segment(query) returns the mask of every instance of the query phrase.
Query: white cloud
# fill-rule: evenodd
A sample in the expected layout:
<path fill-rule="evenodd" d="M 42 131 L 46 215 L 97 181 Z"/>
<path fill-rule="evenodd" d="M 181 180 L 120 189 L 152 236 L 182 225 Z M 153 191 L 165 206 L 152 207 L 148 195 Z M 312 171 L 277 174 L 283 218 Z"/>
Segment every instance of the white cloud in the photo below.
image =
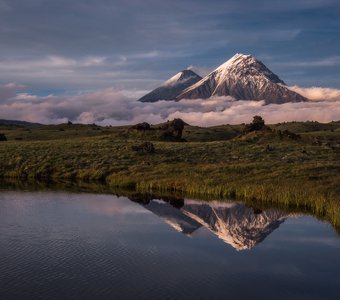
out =
<path fill-rule="evenodd" d="M 286 121 L 300 121 L 315 120 L 321 122 L 329 122 L 333 120 L 340 120 L 340 102 L 314 102 L 288 103 L 279 105 L 277 104 L 264 105 L 264 101 L 235 101 L 232 106 L 222 111 L 196 112 L 187 113 L 185 112 L 179 112 L 169 115 L 169 118 L 178 117 L 182 118 L 187 122 L 196 125 L 202 125 L 206 126 L 230 123 L 231 124 L 247 123 L 251 121 L 253 115 L 260 115 L 265 119 L 267 123 L 276 123 Z"/>
<path fill-rule="evenodd" d="M 193 65 L 191 65 L 186 68 L 189 70 L 191 70 L 203 78 L 205 76 L 210 73 L 213 69 L 211 68 L 204 67 L 200 67 Z"/>
<path fill-rule="evenodd" d="M 29 71 L 40 69 L 46 69 L 53 68 L 51 69 L 61 68 L 77 68 L 99 66 L 104 64 L 106 60 L 106 57 L 98 56 L 87 56 L 77 59 L 70 58 L 62 56 L 50 55 L 40 59 L 24 60 L 17 60 L 13 61 L 9 60 L 4 60 L 0 61 L 0 70 L 5 71 L 15 71 L 19 70 L 24 72 L 28 70 Z"/>
<path fill-rule="evenodd" d="M 315 60 L 301 61 L 303 60 L 297 61 L 273 62 L 271 65 L 273 65 L 283 67 L 295 67 L 293 68 L 301 67 L 305 68 L 312 67 L 335 67 L 340 66 L 340 56 L 329 56 L 331 57 L 327 57 Z M 267 57 L 272 60 L 274 59 L 271 57 Z M 265 55 L 264 58 L 266 58 Z"/>
<path fill-rule="evenodd" d="M 159 101 L 155 103 L 143 103 L 136 101 L 135 97 L 128 96 L 128 91 L 121 91 L 111 88 L 98 91 L 85 93 L 73 96 L 59 96 L 51 95 L 42 97 L 25 93 L 17 93 L 18 87 L 22 90 L 22 86 L 11 84 L 0 86 L 0 118 L 24 120 L 45 123 L 60 123 L 69 120 L 82 123 L 94 123 L 106 125 L 126 125 L 146 121 L 150 123 L 158 123 L 178 117 L 193 125 L 207 126 L 223 124 L 235 124 L 251 122 L 253 115 L 262 115 L 268 124 L 286 121 L 300 121 L 313 120 L 321 122 L 328 122 L 334 120 L 340 120 L 340 101 L 338 97 L 340 90 L 314 88 L 298 90 L 313 96 L 315 101 L 318 97 L 325 100 L 307 102 L 265 105 L 263 101 L 236 101 L 230 97 L 222 97 L 207 99 L 199 99 L 193 100 L 185 99 L 178 102 L 170 101 Z"/>
<path fill-rule="evenodd" d="M 325 101 L 323 100 L 330 101 L 340 101 L 340 89 L 329 88 L 317 87 L 304 88 L 297 86 L 292 86 L 288 88 L 302 95 L 310 100 L 315 101 Z"/>

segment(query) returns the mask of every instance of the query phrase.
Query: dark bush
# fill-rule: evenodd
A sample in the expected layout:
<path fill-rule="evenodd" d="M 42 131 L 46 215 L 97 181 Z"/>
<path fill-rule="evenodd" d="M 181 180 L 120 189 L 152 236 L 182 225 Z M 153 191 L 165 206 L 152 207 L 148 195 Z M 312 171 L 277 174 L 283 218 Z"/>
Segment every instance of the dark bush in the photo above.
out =
<path fill-rule="evenodd" d="M 1 133 L 0 134 L 0 141 L 7 141 L 7 138 L 5 134 Z"/>

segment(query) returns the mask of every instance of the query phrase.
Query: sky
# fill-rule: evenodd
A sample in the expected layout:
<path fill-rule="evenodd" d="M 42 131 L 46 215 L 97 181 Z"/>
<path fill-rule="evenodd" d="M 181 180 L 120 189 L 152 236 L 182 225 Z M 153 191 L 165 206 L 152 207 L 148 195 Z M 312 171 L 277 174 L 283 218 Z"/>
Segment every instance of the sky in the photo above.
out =
<path fill-rule="evenodd" d="M 205 75 L 237 53 L 251 54 L 260 60 L 289 85 L 316 100 L 330 100 L 322 104 L 325 109 L 323 116 L 314 116 L 315 102 L 311 103 L 300 115 L 294 118 L 304 120 L 309 116 L 305 111 L 311 109 L 311 116 L 317 120 L 327 121 L 339 118 L 340 91 L 340 0 L 334 0 L 175 0 L 22 0 L 0 0 L 0 118 L 52 123 L 63 122 L 67 120 L 108 124 L 126 124 L 144 119 L 155 122 L 185 113 L 186 104 L 174 104 L 170 109 L 168 103 L 143 106 L 136 102 L 138 98 L 181 70 L 191 67 L 200 75 Z M 211 107 L 212 117 L 194 119 L 188 110 L 185 116 L 200 125 L 214 124 L 215 113 L 230 109 L 230 99 L 226 97 L 220 101 L 218 107 Z M 239 122 L 255 111 L 250 102 L 244 103 L 245 115 L 232 121 Z M 200 114 L 204 103 L 199 100 L 192 104 Z M 275 107 L 278 115 L 272 121 L 277 121 L 285 106 Z M 259 112 L 268 109 L 260 102 L 254 102 L 255 107 L 260 105 Z M 222 117 L 219 122 L 232 123 Z M 291 114 L 286 116 L 287 120 L 293 118 Z M 125 111 L 136 113 L 124 115 Z"/>

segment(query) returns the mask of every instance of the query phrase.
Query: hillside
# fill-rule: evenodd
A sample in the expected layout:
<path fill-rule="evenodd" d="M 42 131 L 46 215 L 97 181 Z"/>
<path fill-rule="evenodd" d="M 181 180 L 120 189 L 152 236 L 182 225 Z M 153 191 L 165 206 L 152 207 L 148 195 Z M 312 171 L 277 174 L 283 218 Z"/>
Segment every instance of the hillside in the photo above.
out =
<path fill-rule="evenodd" d="M 25 121 L 14 120 L 0 119 L 0 125 L 4 125 L 22 127 L 30 128 L 35 127 L 41 126 L 43 124 L 29 122 Z"/>

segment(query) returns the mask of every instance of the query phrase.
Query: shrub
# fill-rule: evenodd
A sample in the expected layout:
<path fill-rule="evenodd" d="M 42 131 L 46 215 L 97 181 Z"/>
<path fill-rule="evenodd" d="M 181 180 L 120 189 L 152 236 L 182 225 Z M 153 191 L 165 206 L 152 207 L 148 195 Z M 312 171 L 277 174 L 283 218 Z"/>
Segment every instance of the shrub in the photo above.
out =
<path fill-rule="evenodd" d="M 7 141 L 6 135 L 2 133 L 0 133 L 0 141 Z"/>

